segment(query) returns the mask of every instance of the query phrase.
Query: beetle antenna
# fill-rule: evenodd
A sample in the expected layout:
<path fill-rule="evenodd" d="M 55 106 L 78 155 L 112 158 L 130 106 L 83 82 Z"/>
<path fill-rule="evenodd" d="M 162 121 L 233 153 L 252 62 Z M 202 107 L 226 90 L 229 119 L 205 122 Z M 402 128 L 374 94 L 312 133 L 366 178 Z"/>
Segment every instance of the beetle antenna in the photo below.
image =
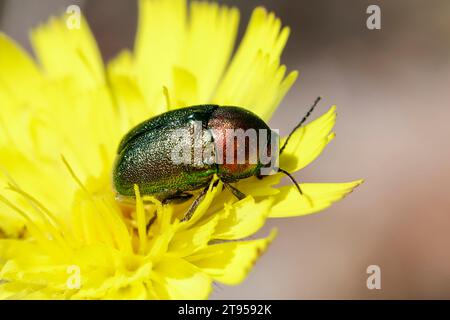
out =
<path fill-rule="evenodd" d="M 278 167 L 278 171 L 279 171 L 285 174 L 295 185 L 300 194 L 303 195 L 303 193 L 298 183 L 295 179 L 290 173 L 283 169 L 279 168 Z"/>
<path fill-rule="evenodd" d="M 288 136 L 286 140 L 280 150 L 280 156 L 286 146 L 289 140 L 295 131 L 301 127 L 311 114 L 318 103 L 322 98 L 320 95 L 319 97 L 317 97 L 313 104 L 310 108 L 306 114 L 302 119 L 294 128 Z"/>

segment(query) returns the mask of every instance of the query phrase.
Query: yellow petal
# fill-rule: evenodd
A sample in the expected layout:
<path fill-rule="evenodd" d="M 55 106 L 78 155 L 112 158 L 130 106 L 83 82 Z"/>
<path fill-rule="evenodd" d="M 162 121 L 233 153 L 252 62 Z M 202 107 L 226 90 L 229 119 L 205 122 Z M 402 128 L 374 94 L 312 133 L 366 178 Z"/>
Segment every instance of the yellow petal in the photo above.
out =
<path fill-rule="evenodd" d="M 7 300 L 5 299 L 14 300 L 26 299 L 29 300 L 49 300 L 55 297 L 46 292 L 44 285 L 27 285 L 17 281 L 12 282 L 7 282 L 0 285 L 0 300 Z"/>
<path fill-rule="evenodd" d="M 162 93 L 163 86 L 167 87 L 173 99 L 173 107 L 201 104 L 209 103 L 216 87 L 222 76 L 231 54 L 236 36 L 239 18 L 239 13 L 237 9 L 229 8 L 212 3 L 193 1 L 190 5 L 188 19 L 186 0 L 169 0 L 155 1 L 141 0 L 138 29 L 135 46 L 136 60 L 135 71 L 139 85 L 148 103 L 158 114 L 167 110 Z"/>
<path fill-rule="evenodd" d="M 233 49 L 238 27 L 239 17 L 239 11 L 235 8 L 228 8 L 224 6 L 220 6 L 216 3 L 211 3 L 200 1 L 193 1 L 190 5 L 190 14 L 185 45 L 181 54 L 179 65 L 190 72 L 197 80 L 197 96 L 193 96 L 191 100 L 186 100 L 185 103 L 189 105 L 206 103 L 209 102 L 229 60 Z M 178 96 L 178 89 L 173 93 Z"/>
<path fill-rule="evenodd" d="M 155 291 L 160 299 L 203 299 L 207 298 L 211 290 L 211 278 L 205 274 L 198 268 L 182 259 L 174 258 L 166 258 L 155 266 L 152 277 L 155 279 L 154 284 Z"/>
<path fill-rule="evenodd" d="M 173 67 L 173 78 L 174 88 L 172 97 L 171 97 L 174 101 L 172 107 L 174 109 L 191 105 L 196 101 L 198 101 L 198 87 L 197 78 L 191 72 L 186 69 L 179 67 Z"/>
<path fill-rule="evenodd" d="M 12 146 L 30 152 L 32 142 L 29 136 L 29 126 L 31 120 L 37 118 L 32 111 L 35 107 L 43 103 L 42 87 L 44 82 L 38 70 L 31 57 L 18 45 L 4 34 L 0 32 L 0 104 L 1 108 L 0 117 L 0 144 Z"/>
<path fill-rule="evenodd" d="M 207 246 L 208 242 L 210 241 L 213 234 L 217 225 L 219 217 L 218 215 L 213 215 L 204 222 L 195 224 L 191 229 L 184 230 L 176 233 L 172 239 L 169 245 L 168 254 L 172 256 L 183 257 L 189 255 L 198 250 L 200 250 Z"/>
<path fill-rule="evenodd" d="M 272 231 L 268 238 L 262 239 L 238 242 L 228 242 L 209 246 L 205 249 L 201 250 L 193 255 L 185 259 L 200 268 L 214 279 L 225 284 L 231 285 L 235 285 L 242 282 L 256 261 L 263 253 L 276 235 L 276 231 Z"/>
<path fill-rule="evenodd" d="M 255 197 L 260 197 L 273 195 L 279 192 L 278 188 L 272 187 L 279 183 L 282 177 L 280 174 L 275 174 L 271 175 L 265 176 L 261 179 L 255 177 L 251 177 L 240 181 L 236 183 L 236 187 L 246 195 L 251 195 Z"/>
<path fill-rule="evenodd" d="M 27 99 L 35 93 L 36 93 L 40 85 L 41 77 L 38 70 L 30 56 L 18 45 L 12 40 L 4 34 L 0 32 L 0 92 L 4 93 L 8 93 L 19 99 Z M 2 113 L 7 111 L 4 104 L 2 104 Z M 19 105 L 14 104 L 10 107 L 17 106 Z M 28 94 L 24 94 L 25 91 Z"/>
<path fill-rule="evenodd" d="M 146 119 L 156 115 L 155 110 L 149 105 L 147 105 L 145 98 L 136 79 L 136 75 L 134 71 L 134 60 L 131 52 L 124 50 L 116 57 L 108 63 L 108 75 L 112 89 L 113 98 L 116 106 L 119 110 L 120 131 L 123 135 L 132 127 Z"/>
<path fill-rule="evenodd" d="M 270 211 L 272 203 L 272 199 L 267 199 L 259 202 L 255 202 L 254 197 L 249 196 L 231 205 L 226 204 L 223 212 L 216 213 L 216 215 L 224 217 L 220 219 L 213 236 L 214 239 L 231 240 L 245 238 L 255 233 L 263 226 Z"/>
<path fill-rule="evenodd" d="M 84 257 L 80 257 L 79 264 L 85 266 L 81 273 L 81 278 L 82 282 L 80 290 L 74 294 L 72 298 L 79 299 L 98 299 L 102 298 L 111 299 L 127 299 L 132 293 L 136 294 L 135 298 L 140 299 L 150 298 L 154 297 L 154 293 L 151 287 L 150 281 L 152 270 L 152 263 L 146 263 L 136 269 L 131 262 L 131 269 L 126 269 L 126 266 L 122 266 L 120 259 L 127 261 L 131 257 L 116 257 L 115 261 L 110 259 L 115 255 L 101 257 L 108 251 L 104 248 L 98 247 L 99 251 L 96 255 L 95 249 L 86 252 Z M 145 286 L 147 290 L 143 290 L 141 284 Z M 132 257 L 141 260 L 135 256 Z"/>
<path fill-rule="evenodd" d="M 305 126 L 298 129 L 291 137 L 286 147 L 280 157 L 280 167 L 289 172 L 294 172 L 303 168 L 306 166 L 319 156 L 325 147 L 334 137 L 334 133 L 330 133 L 335 123 L 336 117 L 336 107 L 333 106 L 324 114 L 315 120 Z M 280 148 L 286 139 L 286 136 L 280 143 Z"/>
<path fill-rule="evenodd" d="M 4 203 L 0 202 L 0 222 L 1 220 L 0 229 L 0 239 L 5 238 L 19 238 L 25 231 L 24 227 L 26 222 L 18 215 L 8 207 Z M 1 260 L 0 262 L 0 268 L 1 266 Z"/>
<path fill-rule="evenodd" d="M 121 133 L 117 114 L 113 109 L 110 97 L 105 86 L 98 87 L 94 90 L 83 90 L 78 92 L 78 86 L 71 90 L 70 81 L 53 81 L 47 97 L 46 109 L 42 110 L 42 120 L 32 126 L 31 136 L 36 147 L 43 156 L 59 163 L 61 154 L 65 156 L 74 170 L 84 182 L 88 176 L 97 176 L 104 168 L 105 160 L 104 156 L 108 157 L 108 162 L 112 163 L 116 151 L 115 146 L 120 140 Z M 71 113 L 68 118 L 68 109 Z M 100 121 L 103 125 L 98 125 Z"/>
<path fill-rule="evenodd" d="M 346 183 L 309 183 L 301 184 L 303 195 L 300 194 L 295 186 L 286 186 L 280 188 L 280 193 L 274 196 L 275 198 L 275 202 L 271 210 L 269 217 L 273 218 L 299 216 L 314 213 L 322 210 L 328 207 L 335 202 L 339 201 L 352 191 L 363 182 L 363 179 Z"/>
<path fill-rule="evenodd" d="M 212 203 L 216 196 L 221 193 L 223 187 L 223 183 L 219 180 L 216 174 L 210 183 L 209 188 L 205 196 L 201 201 L 190 219 L 182 223 L 180 229 L 188 228 L 196 224 L 207 212 Z"/>
<path fill-rule="evenodd" d="M 135 282 L 135 283 L 125 286 L 116 290 L 110 290 L 106 295 L 102 296 L 103 299 L 112 300 L 144 300 L 148 299 L 148 290 L 145 284 L 141 282 Z"/>
<path fill-rule="evenodd" d="M 138 28 L 135 43 L 135 68 L 138 83 L 145 97 L 147 104 L 151 106 L 155 113 L 157 114 L 167 111 L 162 90 L 164 86 L 171 88 L 172 69 L 179 59 L 179 55 L 182 50 L 186 35 L 186 13 L 187 9 L 185 0 L 165 0 L 157 1 L 139 0 L 139 11 Z"/>
<path fill-rule="evenodd" d="M 45 204 L 47 210 L 53 213 L 60 213 L 69 208 L 72 196 L 61 197 L 57 190 L 64 194 L 72 195 L 73 188 L 66 179 L 61 179 L 62 170 L 51 163 L 43 161 L 39 162 L 32 156 L 28 156 L 9 146 L 0 147 L 0 195 L 5 197 L 26 212 L 35 221 L 40 219 L 40 215 L 36 213 L 35 206 L 38 203 L 31 201 L 29 197 L 11 190 L 12 187 L 27 193 L 40 202 Z M 9 234 L 19 236 L 24 230 L 24 220 L 17 212 L 0 201 L 0 228 Z M 61 214 L 58 219 L 62 218 Z M 32 176 L 29 172 L 33 172 Z"/>
<path fill-rule="evenodd" d="M 290 31 L 287 27 L 281 29 L 281 21 L 272 13 L 268 13 L 264 8 L 258 7 L 253 13 L 243 39 L 231 63 L 218 87 L 213 99 L 214 103 L 225 105 L 236 105 L 248 108 L 265 120 L 269 119 L 282 98 L 295 81 L 298 72 L 292 72 L 285 78 L 286 66 L 280 66 L 279 60 Z"/>
<path fill-rule="evenodd" d="M 86 195 L 84 191 L 79 191 L 75 199 L 71 212 L 71 224 L 76 237 L 82 244 L 96 244 L 103 243 L 128 253 L 132 251 L 131 245 L 130 241 L 131 237 L 123 220 L 119 207 L 112 197 L 90 197 Z"/>
<path fill-rule="evenodd" d="M 69 77 L 76 80 L 79 87 L 92 87 L 104 82 L 104 72 L 102 59 L 95 40 L 86 21 L 81 16 L 81 23 L 80 28 L 68 28 L 67 23 L 69 15 L 65 15 L 59 18 L 52 18 L 45 24 L 32 31 L 31 36 L 31 41 L 35 52 L 46 74 L 51 78 L 55 79 Z"/>

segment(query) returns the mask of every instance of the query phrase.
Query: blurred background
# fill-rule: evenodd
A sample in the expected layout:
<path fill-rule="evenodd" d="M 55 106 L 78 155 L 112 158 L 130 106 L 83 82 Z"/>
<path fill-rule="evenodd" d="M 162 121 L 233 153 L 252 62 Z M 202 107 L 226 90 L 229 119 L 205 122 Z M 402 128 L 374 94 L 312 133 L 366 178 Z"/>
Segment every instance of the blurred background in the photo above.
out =
<path fill-rule="evenodd" d="M 281 105 L 271 122 L 272 128 L 279 128 L 286 135 L 318 95 L 323 95 L 324 99 L 313 118 L 323 112 L 332 104 L 338 105 L 337 137 L 317 160 L 296 176 L 302 182 L 339 182 L 365 178 L 366 182 L 349 197 L 319 214 L 289 219 L 271 219 L 262 234 L 275 226 L 280 230 L 277 238 L 243 284 L 237 287 L 217 286 L 211 298 L 220 299 L 420 299 L 450 299 L 450 18 L 450 0 L 399 0 L 395 1 L 361 0 L 297 0 L 227 0 L 218 2 L 239 7 L 241 11 L 240 36 L 243 32 L 253 7 L 263 5 L 274 12 L 293 30 L 282 60 L 290 70 L 300 70 L 299 79 Z M 0 0 L 0 28 L 29 49 L 28 30 L 51 15 L 65 10 L 68 5 L 79 4 L 88 20 L 106 60 L 125 47 L 132 48 L 137 16 L 137 4 L 133 1 Z M 368 30 L 366 9 L 372 3 L 381 7 L 381 30 Z M 368 290 L 366 269 L 369 265 L 378 265 L 381 269 L 381 290 Z"/>

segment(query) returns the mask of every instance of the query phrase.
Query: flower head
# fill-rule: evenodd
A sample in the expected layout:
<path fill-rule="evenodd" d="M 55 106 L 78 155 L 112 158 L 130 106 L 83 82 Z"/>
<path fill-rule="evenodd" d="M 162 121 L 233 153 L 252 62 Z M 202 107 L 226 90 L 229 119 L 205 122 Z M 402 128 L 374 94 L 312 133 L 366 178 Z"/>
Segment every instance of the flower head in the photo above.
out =
<path fill-rule="evenodd" d="M 207 194 L 188 221 L 181 220 L 188 204 L 164 204 L 135 190 L 135 204 L 129 205 L 117 202 L 111 184 L 111 170 L 119 140 L 135 124 L 166 111 L 185 106 L 209 103 L 247 107 L 267 121 L 298 76 L 296 71 L 286 74 L 286 67 L 279 60 L 290 31 L 271 13 L 262 8 L 255 9 L 242 41 L 232 57 L 239 19 L 239 10 L 202 2 L 191 2 L 188 16 L 186 0 L 141 0 L 134 52 L 124 51 L 105 68 L 87 23 L 83 19 L 79 29 L 67 28 L 66 17 L 54 18 L 32 32 L 31 39 L 37 62 L 5 35 L 0 33 L 0 187 L 0 298 L 21 298 L 84 299 L 88 298 L 199 299 L 208 297 L 213 281 L 231 285 L 240 283 L 275 236 L 275 230 L 265 238 L 254 240 L 247 239 L 260 229 L 268 218 L 306 215 L 323 209 L 342 198 L 361 182 L 301 184 L 304 196 L 299 195 L 294 185 L 276 187 L 282 177 L 279 173 L 260 180 L 253 178 L 242 180 L 236 185 L 248 196 L 238 202 L 216 177 L 211 181 Z M 280 159 L 280 166 L 291 172 L 300 170 L 314 160 L 334 137 L 335 106 L 328 112 L 295 132 Z"/>

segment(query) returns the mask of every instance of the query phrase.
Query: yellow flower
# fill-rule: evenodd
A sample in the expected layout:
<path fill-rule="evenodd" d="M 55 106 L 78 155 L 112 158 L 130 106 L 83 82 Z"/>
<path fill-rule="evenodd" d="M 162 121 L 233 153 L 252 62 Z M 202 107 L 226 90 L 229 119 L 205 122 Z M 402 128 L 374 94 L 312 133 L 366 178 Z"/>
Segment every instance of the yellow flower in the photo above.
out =
<path fill-rule="evenodd" d="M 206 103 L 246 106 L 267 121 L 298 76 L 296 71 L 286 75 L 286 67 L 278 62 L 290 32 L 274 15 L 261 8 L 255 9 L 244 37 L 232 59 L 239 18 L 239 10 L 202 2 L 192 2 L 188 16 L 186 0 L 141 0 L 138 29 L 134 52 L 124 51 L 104 68 L 96 43 L 84 19 L 79 30 L 66 27 L 66 17 L 54 18 L 32 32 L 31 39 L 38 63 L 4 34 L 0 34 L 0 298 L 20 298 L 83 299 L 88 298 L 197 299 L 208 298 L 213 281 L 232 285 L 240 283 L 275 236 L 275 231 L 263 239 L 245 240 L 261 228 L 267 218 L 306 215 L 323 209 L 342 198 L 361 182 L 301 184 L 305 196 L 300 196 L 294 186 L 275 187 L 283 177 L 278 174 L 260 180 L 252 178 L 239 181 L 238 186 L 248 197 L 238 202 L 215 177 L 206 196 L 189 221 L 180 221 L 189 204 L 163 205 L 150 197 L 143 198 L 136 189 L 136 206 L 127 206 L 117 202 L 111 186 L 111 170 L 117 146 L 122 136 L 137 123 L 173 108 Z M 317 157 L 334 136 L 331 131 L 335 121 L 335 106 L 327 112 L 295 133 L 280 160 L 281 166 L 291 172 L 302 169 Z"/>

